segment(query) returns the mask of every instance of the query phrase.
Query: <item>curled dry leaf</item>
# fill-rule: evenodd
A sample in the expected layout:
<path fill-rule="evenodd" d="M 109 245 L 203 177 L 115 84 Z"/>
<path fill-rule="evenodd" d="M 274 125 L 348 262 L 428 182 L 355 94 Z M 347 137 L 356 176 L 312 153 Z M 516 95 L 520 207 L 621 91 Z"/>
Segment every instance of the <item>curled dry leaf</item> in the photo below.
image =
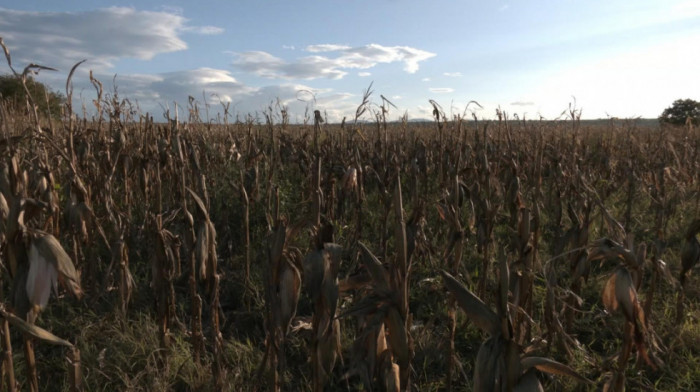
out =
<path fill-rule="evenodd" d="M 540 381 L 537 377 L 536 372 L 532 371 L 527 371 L 521 378 L 517 385 L 514 387 L 513 392 L 543 392 L 545 391 Z"/>
<path fill-rule="evenodd" d="M 345 173 L 342 180 L 342 187 L 343 191 L 347 193 L 355 190 L 357 186 L 357 169 L 351 166 Z"/>
<path fill-rule="evenodd" d="M 448 289 L 456 298 L 457 302 L 473 323 L 484 332 L 488 333 L 492 336 L 500 335 L 501 331 L 501 323 L 498 315 L 473 293 L 446 271 L 441 271 L 445 285 Z"/>
<path fill-rule="evenodd" d="M 697 235 L 700 231 L 700 219 L 697 219 L 691 223 L 686 233 L 681 255 L 681 264 L 682 268 L 680 274 L 680 279 L 681 285 L 684 285 L 688 273 L 700 260 L 700 243 L 698 240 Z"/>
<path fill-rule="evenodd" d="M 391 354 L 388 350 L 384 350 L 378 357 L 378 366 L 382 384 L 385 391 L 390 392 L 400 392 L 400 367 L 392 361 Z"/>
<path fill-rule="evenodd" d="M 382 291 L 390 291 L 389 283 L 386 271 L 379 260 L 374 255 L 361 241 L 359 245 L 363 252 L 364 257 L 363 262 L 369 273 L 376 288 Z"/>
<path fill-rule="evenodd" d="M 478 392 L 495 391 L 537 391 L 542 390 L 540 383 L 529 369 L 534 367 L 539 370 L 553 374 L 573 377 L 579 381 L 589 383 L 589 381 L 569 367 L 550 359 L 538 357 L 520 357 L 522 349 L 502 328 L 501 324 L 506 322 L 507 315 L 503 312 L 496 314 L 478 298 L 453 277 L 446 272 L 442 271 L 443 279 L 448 289 L 456 297 L 458 302 L 470 319 L 483 331 L 492 335 L 482 343 L 477 356 L 474 371 L 474 390 Z M 508 283 L 507 270 L 502 261 L 501 274 L 506 276 L 500 286 Z"/>
<path fill-rule="evenodd" d="M 639 268 L 637 255 L 628 249 L 614 241 L 606 238 L 602 238 L 594 242 L 591 248 L 588 258 L 589 261 L 598 260 L 619 261 L 624 263 L 629 268 L 635 269 Z"/>
<path fill-rule="evenodd" d="M 295 314 L 301 290 L 301 277 L 300 272 L 297 266 L 289 257 L 285 256 L 280 266 L 279 281 L 279 289 L 281 316 L 281 323 L 282 331 L 285 335 L 289 331 L 291 322 Z M 298 256 L 290 256 L 292 258 Z"/>
<path fill-rule="evenodd" d="M 199 266 L 199 273 L 200 279 L 205 280 L 207 276 L 208 253 L 209 233 L 207 224 L 203 220 L 200 224 L 198 228 L 197 233 L 195 249 L 195 255 L 197 263 Z"/>
<path fill-rule="evenodd" d="M 396 307 L 390 307 L 388 311 L 385 323 L 388 328 L 389 344 L 392 353 L 400 369 L 400 375 L 401 385 L 407 385 L 409 374 L 410 351 L 408 345 L 408 338 L 404 320 Z"/>
<path fill-rule="evenodd" d="M 317 361 L 314 365 L 317 369 L 318 378 L 316 381 L 315 391 L 322 391 L 324 386 L 326 385 L 334 368 L 341 348 L 339 331 L 340 327 L 339 320 L 334 320 L 327 332 L 322 335 L 318 340 L 316 348 Z"/>
<path fill-rule="evenodd" d="M 540 357 L 526 357 L 521 360 L 521 368 L 526 372 L 533 367 L 541 371 L 551 374 L 571 377 L 582 383 L 591 384 L 592 382 L 568 366 L 548 358 Z"/>
<path fill-rule="evenodd" d="M 51 272 L 48 276 L 52 276 L 54 280 L 50 286 L 56 287 L 56 280 L 76 298 L 81 298 L 83 294 L 80 285 L 80 278 L 70 258 L 58 241 L 53 235 L 38 230 L 32 232 L 29 247 L 29 255 L 30 271 L 27 283 L 28 293 L 32 276 L 36 282 L 31 283 L 33 288 L 43 287 L 48 290 L 47 284 L 40 282 L 45 275 L 41 276 L 41 272 L 55 270 L 55 273 Z"/>
<path fill-rule="evenodd" d="M 11 313 L 7 312 L 4 308 L 0 308 L 0 316 L 6 319 L 9 323 L 23 332 L 41 341 L 46 343 L 68 347 L 74 347 L 71 343 L 58 337 L 47 330 L 25 321 Z"/>
<path fill-rule="evenodd" d="M 303 262 L 303 274 L 304 288 L 309 294 L 312 300 L 316 301 L 321 292 L 321 285 L 323 280 L 324 270 L 324 254 L 322 250 L 316 250 L 308 253 Z"/>
<path fill-rule="evenodd" d="M 0 190 L 0 247 L 5 242 L 5 238 L 6 226 L 5 222 L 9 215 L 9 207 L 7 201 Z"/>

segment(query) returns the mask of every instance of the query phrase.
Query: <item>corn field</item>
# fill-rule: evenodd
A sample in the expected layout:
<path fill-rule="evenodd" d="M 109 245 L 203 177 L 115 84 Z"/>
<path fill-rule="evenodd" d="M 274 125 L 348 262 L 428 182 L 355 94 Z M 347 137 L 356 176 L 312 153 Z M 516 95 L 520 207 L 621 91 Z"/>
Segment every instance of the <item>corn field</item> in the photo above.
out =
<path fill-rule="evenodd" d="M 340 124 L 326 124 L 320 108 L 310 108 L 303 124 L 291 124 L 286 107 L 277 102 L 256 116 L 232 119 L 226 106 L 219 119 L 208 119 L 209 106 L 190 99 L 187 119 L 166 111 L 162 122 L 90 76 L 95 90 L 90 111 L 71 107 L 71 77 L 66 83 L 67 104 L 59 119 L 39 117 L 33 96 L 20 108 L 0 102 L 0 207 L 2 391 L 186 391 L 190 390 L 271 391 L 609 391 L 700 390 L 700 315 L 697 267 L 700 254 L 700 131 L 692 127 L 644 126 L 637 122 L 612 119 L 594 124 L 582 120 L 576 107 L 558 121 L 525 121 L 499 111 L 497 120 L 484 121 L 467 113 L 449 115 L 433 100 L 433 123 L 391 121 L 394 105 L 368 88 L 355 113 Z M 32 64 L 16 75 L 19 79 L 50 68 Z"/>

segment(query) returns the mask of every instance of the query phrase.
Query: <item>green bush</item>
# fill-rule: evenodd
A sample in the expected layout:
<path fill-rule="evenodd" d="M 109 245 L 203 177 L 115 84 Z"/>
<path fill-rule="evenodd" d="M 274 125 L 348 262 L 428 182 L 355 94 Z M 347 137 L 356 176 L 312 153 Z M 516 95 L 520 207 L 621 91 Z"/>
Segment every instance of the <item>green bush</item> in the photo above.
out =
<path fill-rule="evenodd" d="M 671 107 L 666 108 L 659 117 L 659 122 L 677 125 L 683 125 L 690 121 L 693 125 L 697 125 L 700 121 L 700 103 L 691 99 L 681 99 L 674 101 Z"/>
<path fill-rule="evenodd" d="M 48 86 L 29 77 L 26 81 L 27 88 L 37 106 L 37 111 L 40 116 L 59 118 L 61 114 L 61 110 L 66 98 L 61 94 L 52 90 Z M 0 93 L 3 99 L 10 103 L 14 108 L 24 110 L 26 107 L 26 94 L 20 80 L 13 75 L 0 75 Z"/>

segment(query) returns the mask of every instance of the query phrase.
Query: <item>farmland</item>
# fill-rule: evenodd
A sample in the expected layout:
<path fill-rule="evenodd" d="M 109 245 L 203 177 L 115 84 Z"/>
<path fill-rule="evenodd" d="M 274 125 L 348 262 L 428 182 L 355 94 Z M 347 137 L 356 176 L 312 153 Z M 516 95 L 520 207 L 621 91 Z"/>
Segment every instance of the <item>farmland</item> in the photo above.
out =
<path fill-rule="evenodd" d="M 390 121 L 393 108 L 370 91 L 342 124 L 326 124 L 321 112 L 310 110 L 303 124 L 290 124 L 286 107 L 273 104 L 260 115 L 206 121 L 202 104 L 190 102 L 187 119 L 166 112 L 167 122 L 137 111 L 115 93 L 104 95 L 97 80 L 94 114 L 81 118 L 68 106 L 61 119 L 49 119 L 4 103 L 0 137 L 3 342 L 2 390 L 76 390 L 404 390 L 535 390 L 541 383 L 546 390 L 697 390 L 700 386 L 700 321 L 696 269 L 700 223 L 700 132 L 691 126 L 643 125 L 634 120 L 581 121 L 575 107 L 559 121 L 523 121 L 500 111 L 495 121 L 445 113 L 435 101 L 433 122 Z"/>

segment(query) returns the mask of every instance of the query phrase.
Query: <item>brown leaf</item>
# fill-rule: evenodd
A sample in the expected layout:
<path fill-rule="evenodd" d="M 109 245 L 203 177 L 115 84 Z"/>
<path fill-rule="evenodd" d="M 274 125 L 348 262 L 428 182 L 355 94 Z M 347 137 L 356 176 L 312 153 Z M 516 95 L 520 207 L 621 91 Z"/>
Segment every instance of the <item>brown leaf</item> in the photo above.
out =
<path fill-rule="evenodd" d="M 202 200 L 191 188 L 187 187 L 186 188 L 187 190 L 191 195 L 195 201 L 198 210 L 206 220 L 209 220 L 209 215 L 205 206 L 205 204 Z"/>
<path fill-rule="evenodd" d="M 390 287 L 389 282 L 387 278 L 386 271 L 382 265 L 373 253 L 361 242 L 358 243 L 363 252 L 365 256 L 362 260 L 368 271 L 376 288 L 381 291 L 389 291 Z"/>
<path fill-rule="evenodd" d="M 50 332 L 33 324 L 31 324 L 12 314 L 3 309 L 0 309 L 0 315 L 15 327 L 19 329 L 24 333 L 26 333 L 39 340 L 51 344 L 69 347 L 74 347 L 71 343 L 58 337 Z"/>
<path fill-rule="evenodd" d="M 507 391 L 507 372 L 505 360 L 504 361 L 505 351 L 504 340 L 499 336 L 492 336 L 485 341 L 481 346 L 477 355 L 474 371 L 474 392 Z"/>
<path fill-rule="evenodd" d="M 53 235 L 35 229 L 32 233 L 32 237 L 30 245 L 30 255 L 33 248 L 36 255 L 53 264 L 58 274 L 59 281 L 71 294 L 77 298 L 81 298 L 83 294 L 80 285 L 80 278 L 70 258 L 58 241 Z"/>
<path fill-rule="evenodd" d="M 606 310 L 611 313 L 618 309 L 618 304 L 616 294 L 616 284 L 617 274 L 612 274 L 606 283 L 602 293 L 602 301 Z"/>
<path fill-rule="evenodd" d="M 442 271 L 443 279 L 447 288 L 455 297 L 460 306 L 472 322 L 483 331 L 493 336 L 501 336 L 501 321 L 497 314 L 492 310 L 474 294 L 459 282 L 451 275 L 445 271 Z"/>
<path fill-rule="evenodd" d="M 201 221 L 199 226 L 195 248 L 195 254 L 197 262 L 199 265 L 199 273 L 200 279 L 205 280 L 210 272 L 208 270 L 209 242 L 210 244 L 209 235 L 209 229 L 206 221 Z"/>
<path fill-rule="evenodd" d="M 296 310 L 300 294 L 301 282 L 301 278 L 300 273 L 296 266 L 289 261 L 285 256 L 281 266 L 279 278 L 279 291 L 281 315 L 281 323 L 282 333 L 285 334 L 289 331 L 291 321 L 294 317 Z"/>
<path fill-rule="evenodd" d="M 315 302 L 320 294 L 324 271 L 324 253 L 320 250 L 315 250 L 306 255 L 303 261 L 303 276 L 304 288 L 309 294 L 309 295 Z"/>
<path fill-rule="evenodd" d="M 532 371 L 528 371 L 521 377 L 519 381 L 513 390 L 513 392 L 544 392 L 544 389 L 537 377 L 536 372 Z"/>
<path fill-rule="evenodd" d="M 408 345 L 408 338 L 405 323 L 398 310 L 394 305 L 388 311 L 386 319 L 386 325 L 388 329 L 389 343 L 392 353 L 396 359 L 400 369 L 400 377 L 402 389 L 405 389 L 408 381 L 410 361 L 410 353 Z"/>
<path fill-rule="evenodd" d="M 533 367 L 539 370 L 550 374 L 568 376 L 573 378 L 580 382 L 591 384 L 592 382 L 579 374 L 579 373 L 567 366 L 551 359 L 542 357 L 526 357 L 521 360 L 521 367 L 526 371 Z"/>

